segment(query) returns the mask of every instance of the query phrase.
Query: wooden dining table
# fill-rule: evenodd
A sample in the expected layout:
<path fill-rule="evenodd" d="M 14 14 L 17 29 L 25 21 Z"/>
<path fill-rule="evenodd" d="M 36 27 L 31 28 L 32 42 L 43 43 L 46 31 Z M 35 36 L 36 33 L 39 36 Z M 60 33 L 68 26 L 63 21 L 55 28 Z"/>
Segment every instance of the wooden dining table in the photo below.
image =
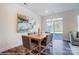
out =
<path fill-rule="evenodd" d="M 43 41 L 46 36 L 45 34 L 31 34 L 26 36 L 30 37 L 29 38 L 33 40 L 38 41 L 39 52 L 40 54 L 41 49 L 41 45 L 42 39 Z"/>

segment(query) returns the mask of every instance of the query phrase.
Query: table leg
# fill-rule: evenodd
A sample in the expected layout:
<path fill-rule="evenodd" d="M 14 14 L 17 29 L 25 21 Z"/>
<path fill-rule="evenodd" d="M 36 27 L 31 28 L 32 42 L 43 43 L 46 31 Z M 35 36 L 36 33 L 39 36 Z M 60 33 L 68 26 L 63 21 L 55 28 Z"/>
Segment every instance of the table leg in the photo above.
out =
<path fill-rule="evenodd" d="M 39 55 L 41 52 L 41 39 L 38 43 L 39 47 Z"/>

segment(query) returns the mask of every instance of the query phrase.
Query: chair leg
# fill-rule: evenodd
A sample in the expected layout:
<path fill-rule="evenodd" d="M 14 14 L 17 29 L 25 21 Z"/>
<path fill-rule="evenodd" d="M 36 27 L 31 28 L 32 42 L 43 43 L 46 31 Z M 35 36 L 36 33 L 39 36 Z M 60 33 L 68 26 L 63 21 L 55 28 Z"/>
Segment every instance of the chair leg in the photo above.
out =
<path fill-rule="evenodd" d="M 29 52 L 30 56 L 32 54 L 30 50 Z"/>
<path fill-rule="evenodd" d="M 51 44 L 54 44 L 52 43 L 54 42 L 50 41 Z"/>

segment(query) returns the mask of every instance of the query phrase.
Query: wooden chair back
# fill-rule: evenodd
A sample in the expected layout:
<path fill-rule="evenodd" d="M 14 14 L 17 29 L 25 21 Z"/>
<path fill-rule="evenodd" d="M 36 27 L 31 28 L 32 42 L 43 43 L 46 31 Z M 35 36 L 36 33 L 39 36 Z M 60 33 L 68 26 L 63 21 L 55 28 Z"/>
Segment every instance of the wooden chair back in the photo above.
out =
<path fill-rule="evenodd" d="M 22 39 L 23 45 L 24 47 L 30 50 L 31 48 L 31 41 L 29 37 L 22 35 Z"/>

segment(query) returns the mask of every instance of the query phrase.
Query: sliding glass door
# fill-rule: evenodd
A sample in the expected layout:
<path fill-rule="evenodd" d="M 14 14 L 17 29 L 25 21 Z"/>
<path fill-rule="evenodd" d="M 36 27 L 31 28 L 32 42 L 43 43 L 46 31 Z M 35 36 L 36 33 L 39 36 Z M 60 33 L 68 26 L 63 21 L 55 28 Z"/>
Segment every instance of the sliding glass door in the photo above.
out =
<path fill-rule="evenodd" d="M 53 33 L 63 33 L 63 24 L 62 20 L 57 20 L 59 21 L 53 21 Z"/>
<path fill-rule="evenodd" d="M 52 32 L 53 34 L 53 38 L 56 39 L 63 39 L 63 18 L 56 18 L 54 19 L 48 19 L 47 22 L 47 30 L 48 32 Z"/>
<path fill-rule="evenodd" d="M 63 18 L 57 18 L 55 19 L 47 19 L 47 30 L 48 32 L 59 33 L 63 33 Z"/>

